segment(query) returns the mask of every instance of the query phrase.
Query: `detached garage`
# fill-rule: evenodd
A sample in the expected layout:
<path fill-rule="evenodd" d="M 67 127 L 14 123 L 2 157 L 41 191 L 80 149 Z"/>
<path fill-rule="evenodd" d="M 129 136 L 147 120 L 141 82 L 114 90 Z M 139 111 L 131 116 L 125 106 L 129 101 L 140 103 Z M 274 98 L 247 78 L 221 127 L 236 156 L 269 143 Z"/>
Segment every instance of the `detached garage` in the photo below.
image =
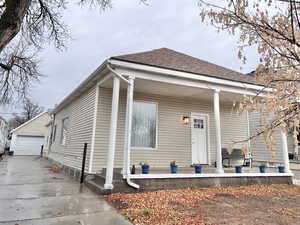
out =
<path fill-rule="evenodd" d="M 14 155 L 40 155 L 41 146 L 44 145 L 45 139 L 46 134 L 47 136 L 47 123 L 48 125 L 51 119 L 50 116 L 47 112 L 44 112 L 34 118 L 30 120 L 18 127 L 11 131 L 12 135 L 12 136 L 10 148 L 11 151 L 14 151 Z"/>

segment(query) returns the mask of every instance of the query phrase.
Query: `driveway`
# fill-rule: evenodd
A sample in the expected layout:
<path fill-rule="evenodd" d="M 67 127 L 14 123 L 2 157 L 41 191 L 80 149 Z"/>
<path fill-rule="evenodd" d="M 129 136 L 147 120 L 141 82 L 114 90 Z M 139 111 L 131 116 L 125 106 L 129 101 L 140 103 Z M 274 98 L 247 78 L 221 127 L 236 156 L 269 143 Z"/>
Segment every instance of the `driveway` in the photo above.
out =
<path fill-rule="evenodd" d="M 129 225 L 129 223 L 116 213 L 115 209 L 108 204 L 102 197 L 93 193 L 85 187 L 80 187 L 79 183 L 73 180 L 61 173 L 55 173 L 49 170 L 52 165 L 47 160 L 34 156 L 16 156 L 12 157 L 7 157 L 2 161 L 0 161 L 0 224 L 15 225 L 83 225 Z"/>

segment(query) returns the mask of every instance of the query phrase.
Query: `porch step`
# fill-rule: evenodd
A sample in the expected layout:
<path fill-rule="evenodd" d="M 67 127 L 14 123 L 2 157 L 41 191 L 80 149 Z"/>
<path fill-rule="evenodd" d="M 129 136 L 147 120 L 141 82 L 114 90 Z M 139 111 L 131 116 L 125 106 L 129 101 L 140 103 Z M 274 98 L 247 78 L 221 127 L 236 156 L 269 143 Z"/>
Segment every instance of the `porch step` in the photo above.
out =
<path fill-rule="evenodd" d="M 93 179 L 85 181 L 86 186 L 90 188 L 93 192 L 94 191 L 99 194 L 108 194 L 122 192 L 132 192 L 132 188 L 127 185 L 126 181 L 122 178 L 117 179 L 113 179 L 113 186 L 114 186 L 113 190 L 108 190 L 104 189 L 105 180 L 105 176 L 104 176 L 101 174 L 96 174 Z"/>
<path fill-rule="evenodd" d="M 104 187 L 100 185 L 95 182 L 93 181 L 95 180 L 87 180 L 86 182 L 85 180 L 85 185 L 94 192 L 98 194 L 103 195 L 111 194 L 111 190 L 108 190 L 104 189 Z"/>

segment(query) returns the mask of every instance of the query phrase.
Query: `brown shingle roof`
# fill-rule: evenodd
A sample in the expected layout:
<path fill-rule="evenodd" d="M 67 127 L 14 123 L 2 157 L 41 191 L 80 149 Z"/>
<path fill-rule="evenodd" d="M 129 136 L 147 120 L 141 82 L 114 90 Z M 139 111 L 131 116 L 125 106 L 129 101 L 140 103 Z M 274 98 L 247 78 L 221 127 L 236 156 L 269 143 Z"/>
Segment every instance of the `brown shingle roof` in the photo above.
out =
<path fill-rule="evenodd" d="M 124 55 L 112 57 L 114 59 L 135 63 L 152 66 L 180 71 L 186 72 L 213 77 L 229 80 L 253 84 L 260 84 L 251 76 L 245 75 L 241 73 L 231 70 L 221 66 L 216 65 L 182 53 L 166 48 L 161 48 L 155 50 L 144 52 Z"/>

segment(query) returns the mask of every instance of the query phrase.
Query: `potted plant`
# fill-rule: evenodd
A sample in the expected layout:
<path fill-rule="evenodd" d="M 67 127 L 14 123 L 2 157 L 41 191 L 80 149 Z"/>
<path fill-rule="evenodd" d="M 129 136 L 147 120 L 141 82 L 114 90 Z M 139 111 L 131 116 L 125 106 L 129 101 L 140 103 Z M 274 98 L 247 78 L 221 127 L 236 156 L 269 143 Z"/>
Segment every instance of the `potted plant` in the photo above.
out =
<path fill-rule="evenodd" d="M 266 171 L 266 163 L 262 163 L 259 167 L 260 174 L 261 173 L 265 173 Z"/>
<path fill-rule="evenodd" d="M 142 174 L 149 174 L 149 171 L 150 167 L 148 163 L 146 162 L 140 162 L 140 163 L 142 170 Z"/>
<path fill-rule="evenodd" d="M 170 167 L 171 173 L 177 173 L 177 167 L 178 167 L 176 163 L 176 161 L 171 161 L 170 163 Z"/>
<path fill-rule="evenodd" d="M 283 165 L 279 165 L 278 168 L 278 172 L 281 173 L 285 173 L 285 167 Z"/>
<path fill-rule="evenodd" d="M 242 173 L 242 166 L 235 166 L 235 172 L 238 173 Z"/>
<path fill-rule="evenodd" d="M 202 172 L 202 165 L 199 164 L 201 163 L 194 163 L 190 166 L 194 167 L 196 175 L 197 174 L 201 174 Z"/>

